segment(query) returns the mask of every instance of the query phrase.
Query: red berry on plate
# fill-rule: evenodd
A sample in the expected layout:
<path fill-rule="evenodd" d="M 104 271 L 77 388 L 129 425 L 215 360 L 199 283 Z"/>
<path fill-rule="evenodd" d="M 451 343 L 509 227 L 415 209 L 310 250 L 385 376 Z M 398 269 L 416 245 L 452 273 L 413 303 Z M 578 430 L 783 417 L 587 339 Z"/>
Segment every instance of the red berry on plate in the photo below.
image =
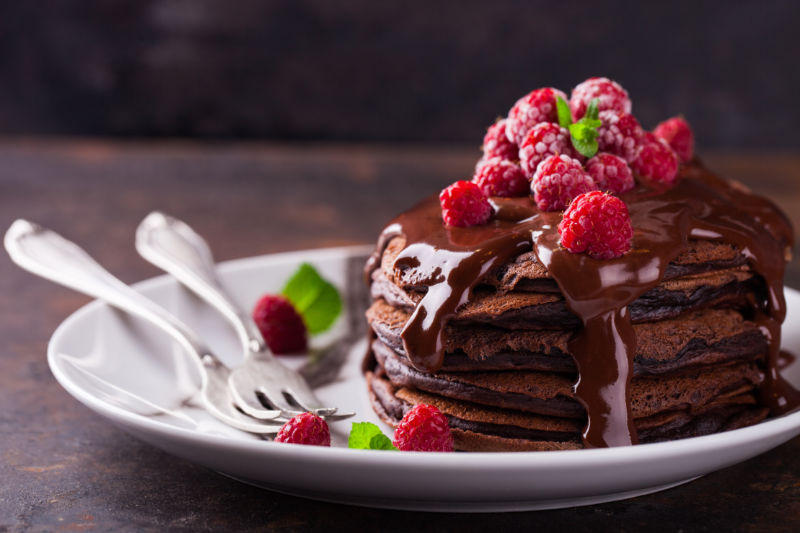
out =
<path fill-rule="evenodd" d="M 482 150 L 483 148 L 483 159 L 491 159 L 497 157 L 511 161 L 516 161 L 518 157 L 518 148 L 516 144 L 509 140 L 506 134 L 507 123 L 506 119 L 501 119 L 488 128 L 483 140 Z"/>
<path fill-rule="evenodd" d="M 328 424 L 320 417 L 308 412 L 305 412 L 293 417 L 282 426 L 274 440 L 274 442 L 309 445 L 324 446 L 330 446 L 331 440 Z"/>
<path fill-rule="evenodd" d="M 678 157 L 674 150 L 662 139 L 647 131 L 644 136 L 637 156 L 631 164 L 632 168 L 639 176 L 670 185 L 676 181 L 678 173 Z"/>
<path fill-rule="evenodd" d="M 537 205 L 542 211 L 557 211 L 566 208 L 575 197 L 586 192 L 597 190 L 597 186 L 589 174 L 587 174 L 580 162 L 566 155 L 554 155 L 546 158 L 538 166 L 532 180 L 530 187 Z"/>
<path fill-rule="evenodd" d="M 477 168 L 472 181 L 479 186 L 484 196 L 497 196 L 504 197 L 527 196 L 529 189 L 529 182 L 519 166 L 505 159 L 497 157 L 485 161 Z"/>
<path fill-rule="evenodd" d="M 477 184 L 467 181 L 458 181 L 441 191 L 439 198 L 442 211 L 442 218 L 447 226 L 466 227 L 486 224 L 492 216 L 492 207 Z"/>
<path fill-rule="evenodd" d="M 691 128 L 683 117 L 673 117 L 659 124 L 655 129 L 653 133 L 658 137 L 664 139 L 677 154 L 681 162 L 688 162 L 693 158 L 694 146 L 694 136 Z"/>
<path fill-rule="evenodd" d="M 588 105 L 593 99 L 598 99 L 598 111 L 611 110 L 630 113 L 632 105 L 626 90 L 616 82 L 604 77 L 593 77 L 579 84 L 573 89 L 570 100 L 570 106 L 575 120 L 578 120 L 584 116 Z"/>
<path fill-rule="evenodd" d="M 506 127 L 506 134 L 509 140 L 518 146 L 522 144 L 531 128 L 540 122 L 558 122 L 556 99 L 558 95 L 566 101 L 567 97 L 562 91 L 552 88 L 541 88 L 533 91 L 519 99 L 514 105 L 509 112 Z"/>
<path fill-rule="evenodd" d="M 576 197 L 566 210 L 558 227 L 562 247 L 573 253 L 585 253 L 596 259 L 609 259 L 621 256 L 631 249 L 633 230 L 627 207 L 622 200 L 612 195 L 598 191 L 592 191 Z"/>
<path fill-rule="evenodd" d="M 599 190 L 608 191 L 619 194 L 631 190 L 635 184 L 632 172 L 628 164 L 623 158 L 609 153 L 601 152 L 596 155 L 587 161 L 586 166 L 586 171 L 593 179 Z"/>
<path fill-rule="evenodd" d="M 628 113 L 611 110 L 599 112 L 599 118 L 602 124 L 598 129 L 598 147 L 600 152 L 607 152 L 617 155 L 630 162 L 636 157 L 644 132 L 636 118 Z"/>
<path fill-rule="evenodd" d="M 562 154 L 577 158 L 577 152 L 573 149 L 569 131 L 555 123 L 545 122 L 536 125 L 531 129 L 520 147 L 519 155 L 521 167 L 527 177 L 532 178 L 538 165 L 546 158 L 551 155 Z"/>
<path fill-rule="evenodd" d="M 393 443 L 395 447 L 402 451 L 422 451 L 449 452 L 453 451 L 453 440 L 447 418 L 434 406 L 426 404 L 418 404 L 405 414 L 395 431 Z"/>
<path fill-rule="evenodd" d="M 254 320 L 270 349 L 276 354 L 302 353 L 307 351 L 307 328 L 302 318 L 291 303 L 281 295 L 264 295 L 256 304 L 252 314 Z"/>

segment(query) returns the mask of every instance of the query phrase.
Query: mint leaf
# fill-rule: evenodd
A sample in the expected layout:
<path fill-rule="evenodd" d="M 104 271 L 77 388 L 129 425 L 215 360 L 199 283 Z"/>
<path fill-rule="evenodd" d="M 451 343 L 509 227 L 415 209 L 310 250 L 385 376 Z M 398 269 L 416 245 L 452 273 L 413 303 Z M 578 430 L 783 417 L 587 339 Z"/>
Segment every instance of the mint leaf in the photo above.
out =
<path fill-rule="evenodd" d="M 338 290 L 329 282 L 320 276 L 314 267 L 307 263 L 303 263 L 287 282 L 281 292 L 293 305 L 303 318 L 311 335 L 328 330 L 342 311 L 342 302 Z"/>
<path fill-rule="evenodd" d="M 374 424 L 367 422 L 357 422 L 352 424 L 352 428 L 348 440 L 348 447 L 354 449 L 396 450 L 389 438 L 381 432 L 380 428 Z"/>
<path fill-rule="evenodd" d="M 579 121 L 578 123 L 572 124 L 568 127 L 573 140 L 581 141 L 585 141 L 595 139 L 598 134 L 595 128 L 589 126 Z"/>
<path fill-rule="evenodd" d="M 577 140 L 573 137 L 572 142 L 574 148 L 585 157 L 590 158 L 596 154 L 598 150 L 598 143 L 596 139 L 590 140 Z"/>
<path fill-rule="evenodd" d="M 596 128 L 582 122 L 583 119 L 577 123 L 573 124 L 568 127 L 571 135 L 571 139 L 573 146 L 576 150 L 587 158 L 595 155 L 598 149 L 597 137 L 598 133 Z"/>
<path fill-rule="evenodd" d="M 391 440 L 387 436 L 382 433 L 375 435 L 370 439 L 369 448 L 370 449 L 382 450 L 397 451 L 397 448 L 393 445 Z"/>
<path fill-rule="evenodd" d="M 594 157 L 598 150 L 598 145 L 597 138 L 599 133 L 597 129 L 602 125 L 602 121 L 598 117 L 598 99 L 595 98 L 590 101 L 585 114 L 580 120 L 573 124 L 566 126 L 570 132 L 572 145 L 579 153 L 588 158 Z"/>
<path fill-rule="evenodd" d="M 595 98 L 590 101 L 588 105 L 585 113 L 584 118 L 597 119 L 599 114 L 599 108 L 598 110 L 599 103 L 599 99 Z"/>
<path fill-rule="evenodd" d="M 557 106 L 558 122 L 561 127 L 568 127 L 572 122 L 572 116 L 571 111 L 569 105 L 561 96 L 557 96 L 557 101 L 556 99 Z"/>

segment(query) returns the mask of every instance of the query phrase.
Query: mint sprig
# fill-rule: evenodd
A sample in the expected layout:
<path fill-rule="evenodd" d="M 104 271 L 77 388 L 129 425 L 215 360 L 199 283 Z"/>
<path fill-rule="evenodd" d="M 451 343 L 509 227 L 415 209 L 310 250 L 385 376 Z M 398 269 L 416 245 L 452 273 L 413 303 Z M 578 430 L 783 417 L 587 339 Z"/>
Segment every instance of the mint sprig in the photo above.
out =
<path fill-rule="evenodd" d="M 599 134 L 598 129 L 602 124 L 598 117 L 599 112 L 598 107 L 598 99 L 592 99 L 589 103 L 585 115 L 579 120 L 573 123 L 570 109 L 568 104 L 560 95 L 557 99 L 557 108 L 559 124 L 569 130 L 573 147 L 584 156 L 588 158 L 592 157 L 598 152 L 598 145 L 597 138 Z"/>
<path fill-rule="evenodd" d="M 342 300 L 336 287 L 322 277 L 313 266 L 304 262 L 287 282 L 281 293 L 291 302 L 303 319 L 310 334 L 317 334 L 329 329 L 341 313 L 342 309 Z"/>
<path fill-rule="evenodd" d="M 568 128 L 572 123 L 572 116 L 570 108 L 568 103 L 561 97 L 557 95 L 556 105 L 557 103 L 557 112 L 559 124 L 562 127 Z"/>
<path fill-rule="evenodd" d="M 357 422 L 352 424 L 352 428 L 348 440 L 348 448 L 355 449 L 390 450 L 397 450 L 387 436 L 383 434 L 379 427 L 369 422 Z"/>

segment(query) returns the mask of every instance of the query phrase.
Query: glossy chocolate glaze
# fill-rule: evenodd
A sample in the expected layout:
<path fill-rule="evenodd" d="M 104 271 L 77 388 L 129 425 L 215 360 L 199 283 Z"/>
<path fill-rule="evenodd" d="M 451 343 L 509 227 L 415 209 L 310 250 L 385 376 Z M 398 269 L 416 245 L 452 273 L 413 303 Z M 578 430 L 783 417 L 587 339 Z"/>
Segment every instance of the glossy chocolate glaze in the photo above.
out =
<path fill-rule="evenodd" d="M 630 413 L 630 384 L 636 340 L 627 305 L 662 281 L 667 265 L 686 249 L 689 238 L 719 240 L 737 246 L 753 271 L 765 279 L 767 293 L 752 300 L 753 316 L 770 342 L 765 379 L 760 389 L 761 399 L 774 415 L 785 412 L 800 404 L 800 394 L 781 379 L 777 366 L 781 324 L 785 316 L 783 283 L 786 249 L 793 239 L 791 227 L 783 214 L 771 202 L 710 173 L 698 163 L 682 166 L 677 184 L 671 188 L 643 183 L 621 197 L 628 206 L 634 231 L 633 249 L 622 257 L 609 260 L 595 260 L 584 254 L 573 254 L 560 247 L 557 226 L 563 214 L 540 212 L 530 198 L 493 198 L 494 218 L 487 225 L 468 228 L 445 227 L 437 198 L 432 196 L 391 222 L 382 233 L 374 256 L 367 265 L 368 272 L 377 267 L 385 247 L 392 238 L 403 235 L 406 245 L 394 261 L 395 274 L 405 285 L 428 288 L 402 332 L 404 348 L 415 368 L 431 373 L 442 366 L 444 325 L 470 297 L 471 292 L 491 268 L 531 249 L 558 285 L 570 310 L 580 318 L 583 326 L 568 346 L 577 364 L 579 376 L 574 388 L 589 417 L 583 436 L 585 447 L 623 446 L 638 442 Z"/>

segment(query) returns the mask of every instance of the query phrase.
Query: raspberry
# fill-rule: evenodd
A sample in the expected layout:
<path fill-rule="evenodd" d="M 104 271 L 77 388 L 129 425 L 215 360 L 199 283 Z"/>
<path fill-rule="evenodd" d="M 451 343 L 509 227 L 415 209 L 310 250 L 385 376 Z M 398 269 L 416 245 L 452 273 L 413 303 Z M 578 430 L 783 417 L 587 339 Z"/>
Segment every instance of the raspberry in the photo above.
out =
<path fill-rule="evenodd" d="M 569 130 L 554 123 L 544 122 L 534 126 L 530 131 L 522 144 L 519 151 L 520 165 L 527 177 L 532 178 L 539 163 L 550 155 L 563 154 L 573 157 L 577 155 L 572 146 Z"/>
<path fill-rule="evenodd" d="M 616 82 L 603 77 L 593 77 L 579 84 L 573 89 L 570 100 L 570 105 L 575 120 L 582 118 L 591 99 L 598 99 L 598 111 L 613 110 L 630 114 L 632 105 L 626 90 Z"/>
<path fill-rule="evenodd" d="M 477 168 L 472 181 L 477 184 L 485 196 L 499 196 L 503 197 L 526 196 L 529 190 L 529 182 L 519 166 L 509 161 L 498 157 L 487 160 Z"/>
<path fill-rule="evenodd" d="M 681 162 L 688 162 L 693 158 L 694 144 L 694 136 L 691 128 L 684 118 L 680 117 L 673 117 L 659 124 L 654 131 L 654 135 L 665 140 L 676 153 Z"/>
<path fill-rule="evenodd" d="M 643 135 L 643 131 L 638 121 L 633 115 L 623 112 L 609 110 L 600 112 L 598 117 L 602 123 L 598 130 L 598 145 L 599 151 L 607 152 L 617 155 L 630 162 L 635 158 Z"/>
<path fill-rule="evenodd" d="M 324 446 L 330 446 L 331 440 L 329 428 L 326 422 L 320 417 L 308 412 L 305 412 L 293 417 L 280 428 L 274 442 L 309 445 Z"/>
<path fill-rule="evenodd" d="M 507 123 L 506 119 L 502 119 L 497 122 L 488 128 L 483 140 L 482 148 L 484 153 L 484 159 L 489 159 L 497 157 L 511 161 L 516 161 L 518 157 L 518 149 L 517 145 L 509 140 L 506 135 Z"/>
<path fill-rule="evenodd" d="M 492 207 L 478 185 L 472 182 L 461 180 L 442 190 L 439 196 L 443 219 L 446 225 L 461 227 L 465 227 L 486 224 L 492 215 Z"/>
<path fill-rule="evenodd" d="M 582 194 L 575 198 L 564 213 L 562 220 L 558 226 L 562 246 L 572 253 L 585 253 L 596 259 L 608 259 L 620 256 L 631 250 L 633 231 L 627 207 L 622 200 L 607 193 L 595 191 Z"/>
<path fill-rule="evenodd" d="M 252 314 L 253 319 L 258 327 L 270 349 L 276 354 L 301 353 L 307 351 L 307 330 L 302 318 L 291 303 L 284 296 L 274 295 L 264 295 L 256 304 Z"/>
<path fill-rule="evenodd" d="M 649 131 L 644 134 L 643 140 L 636 159 L 631 163 L 631 167 L 639 176 L 651 179 L 655 181 L 667 184 L 673 184 L 677 178 L 678 164 L 678 156 L 670 147 L 665 140 L 657 137 Z"/>
<path fill-rule="evenodd" d="M 509 111 L 506 128 L 506 134 L 509 140 L 520 147 L 529 132 L 536 124 L 543 122 L 558 122 L 556 99 L 560 95 L 566 102 L 567 98 L 562 91 L 552 88 L 541 88 L 533 91 L 519 99 Z"/>
<path fill-rule="evenodd" d="M 395 431 L 393 443 L 396 448 L 403 451 L 425 451 L 448 452 L 453 451 L 453 440 L 447 418 L 435 406 L 424 404 L 418 404 L 406 413 Z"/>
<path fill-rule="evenodd" d="M 585 192 L 597 190 L 597 186 L 589 174 L 585 172 L 580 162 L 566 155 L 554 155 L 548 157 L 538 165 L 530 186 L 537 205 L 542 211 L 554 211 L 561 210 L 567 207 L 572 199 Z"/>
<path fill-rule="evenodd" d="M 609 153 L 602 152 L 587 161 L 586 166 L 586 170 L 600 190 L 608 191 L 619 194 L 626 192 L 633 188 L 635 184 L 631 169 L 624 159 L 620 157 Z"/>

